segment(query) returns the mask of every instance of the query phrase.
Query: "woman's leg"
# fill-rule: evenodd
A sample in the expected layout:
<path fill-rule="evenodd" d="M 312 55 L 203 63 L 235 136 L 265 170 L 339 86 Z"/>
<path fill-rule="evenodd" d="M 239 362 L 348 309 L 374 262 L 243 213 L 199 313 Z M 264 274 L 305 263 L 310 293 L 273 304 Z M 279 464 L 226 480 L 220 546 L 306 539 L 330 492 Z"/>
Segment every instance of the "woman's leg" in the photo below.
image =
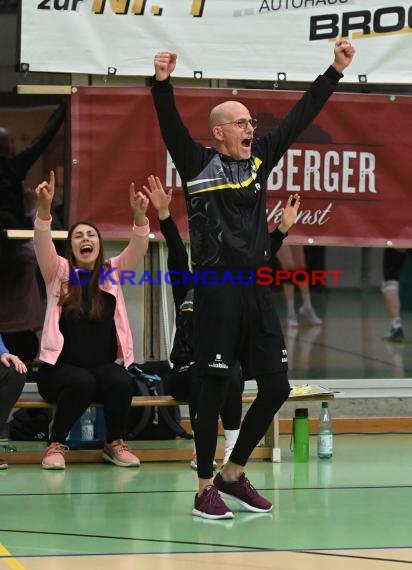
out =
<path fill-rule="evenodd" d="M 133 382 L 126 370 L 122 367 L 114 363 L 110 363 L 99 367 L 95 372 L 98 386 L 97 393 L 97 401 L 103 403 L 106 423 L 106 443 L 103 452 L 103 458 L 108 461 L 118 466 L 125 467 L 136 467 L 140 465 L 139 459 L 133 454 L 125 443 L 122 438 L 125 431 L 127 415 L 129 411 L 133 394 Z"/>
<path fill-rule="evenodd" d="M 0 434 L 1 434 L 6 423 L 11 410 L 22 392 L 26 379 L 26 375 L 18 373 L 15 369 L 14 365 L 7 367 L 0 363 Z"/>
<path fill-rule="evenodd" d="M 309 282 L 303 282 L 299 284 L 299 288 L 302 298 L 302 305 L 299 310 L 299 314 L 305 317 L 310 325 L 318 325 L 322 324 L 322 320 L 317 315 L 312 305 Z M 302 245 L 296 245 L 291 248 L 292 252 L 293 264 L 295 269 L 307 270 L 304 248 Z M 296 279 L 302 279 L 300 276 Z"/>
<path fill-rule="evenodd" d="M 106 441 L 109 443 L 122 438 L 126 427 L 126 418 L 129 411 L 133 394 L 133 382 L 125 369 L 121 366 L 114 363 L 110 363 L 102 366 L 95 370 L 95 374 L 97 382 L 97 401 L 103 403 L 106 423 Z"/>
<path fill-rule="evenodd" d="M 49 443 L 58 442 L 64 445 L 70 429 L 73 425 L 96 398 L 97 391 L 96 386 L 96 381 L 92 373 L 82 368 L 68 364 L 59 364 L 53 365 L 45 364 L 39 368 L 38 387 L 39 393 L 46 401 L 56 403 L 53 425 L 49 439 Z"/>
<path fill-rule="evenodd" d="M 298 322 L 294 300 L 294 291 L 295 287 L 291 279 L 287 280 L 283 280 L 282 285 L 287 307 L 287 322 L 289 327 L 298 327 Z M 291 273 L 297 268 L 294 261 L 292 247 L 282 243 L 282 246 L 276 255 L 281 265 L 283 270 L 289 270 Z"/>
<path fill-rule="evenodd" d="M 399 289 L 400 274 L 407 254 L 396 249 L 385 249 L 383 256 L 383 280 L 381 288 L 390 319 L 390 331 L 383 336 L 383 340 L 402 342 L 404 338 L 401 317 L 401 307 Z"/>

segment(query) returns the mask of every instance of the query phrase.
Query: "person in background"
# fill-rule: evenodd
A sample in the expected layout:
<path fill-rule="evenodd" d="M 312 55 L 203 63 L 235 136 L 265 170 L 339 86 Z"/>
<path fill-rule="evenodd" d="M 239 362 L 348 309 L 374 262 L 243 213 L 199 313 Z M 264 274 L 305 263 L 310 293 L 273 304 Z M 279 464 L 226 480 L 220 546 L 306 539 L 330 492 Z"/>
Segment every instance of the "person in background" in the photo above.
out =
<path fill-rule="evenodd" d="M 296 245 L 292 246 L 284 244 L 281 249 L 277 252 L 276 256 L 280 263 L 283 270 L 288 270 L 292 273 L 297 270 L 306 270 L 306 264 L 305 260 L 304 249 L 302 245 Z M 303 318 L 305 322 L 312 326 L 321 325 L 322 321 L 316 313 L 312 305 L 309 283 L 303 282 L 298 286 L 300 291 L 302 299 L 302 304 L 299 310 L 299 316 Z M 290 278 L 290 281 L 283 280 L 282 284 L 287 306 L 287 323 L 288 327 L 299 327 L 298 317 L 295 308 L 295 302 L 294 298 L 295 290 L 295 285 Z"/>
<path fill-rule="evenodd" d="M 401 306 L 399 292 L 400 275 L 404 264 L 408 257 L 412 262 L 412 249 L 402 249 L 388 248 L 384 250 L 383 259 L 383 281 L 381 287 L 382 292 L 390 319 L 390 330 L 383 336 L 383 340 L 391 342 L 400 343 L 404 342 L 404 333 L 401 318 Z"/>
<path fill-rule="evenodd" d="M 24 199 L 24 191 L 23 182 L 28 172 L 35 162 L 37 161 L 58 132 L 65 118 L 66 112 L 66 102 L 64 101 L 56 109 L 52 114 L 43 129 L 38 135 L 29 145 L 18 152 L 16 151 L 13 138 L 11 132 L 4 127 L 0 127 L 0 210 L 5 210 L 11 213 L 17 221 L 20 228 L 32 228 L 32 221 L 26 214 Z"/>
<path fill-rule="evenodd" d="M 24 387 L 27 369 L 25 364 L 20 359 L 17 355 L 10 354 L 3 341 L 0 334 L 0 436 L 3 434 L 9 415 L 15 403 L 18 399 Z M 8 465 L 6 461 L 0 458 L 0 469 L 7 469 Z"/>
<path fill-rule="evenodd" d="M 191 137 L 176 108 L 170 77 L 176 66 L 177 54 L 165 51 L 157 53 L 154 58 L 155 75 L 152 93 L 163 139 L 182 181 L 187 205 L 193 268 L 203 271 L 216 271 L 219 277 L 231 272 L 236 284 L 229 281 L 215 288 L 199 282 L 194 289 L 194 352 L 200 386 L 198 401 L 195 435 L 198 469 L 198 492 L 194 497 L 193 515 L 209 519 L 233 518 L 233 513 L 225 503 L 225 498 L 235 501 L 251 512 L 270 512 L 273 504 L 260 495 L 247 478 L 244 471 L 251 453 L 263 436 L 274 416 L 289 396 L 290 387 L 287 375 L 287 352 L 272 293 L 255 281 L 248 286 L 241 286 L 241 281 L 270 260 L 271 252 L 266 212 L 266 185 L 270 173 L 287 149 L 318 114 L 332 93 L 344 70 L 352 61 L 355 48 L 345 39 L 335 42 L 334 61 L 324 74 L 317 78 L 307 92 L 275 129 L 254 140 L 255 119 L 240 101 L 226 101 L 213 108 L 208 119 L 214 146 L 206 148 Z M 229 460 L 213 479 L 213 462 L 216 446 L 219 414 L 230 385 L 230 371 L 239 360 L 245 378 L 256 378 L 258 389 L 257 396 L 244 418 L 237 441 Z M 293 206 L 290 196 L 285 210 Z"/>
<path fill-rule="evenodd" d="M 55 414 L 47 449 L 42 462 L 44 469 L 65 469 L 65 441 L 72 426 L 93 402 L 103 403 L 106 423 L 106 441 L 103 451 L 103 459 L 122 467 L 137 467 L 140 461 L 129 449 L 122 438 L 132 398 L 133 385 L 126 369 L 134 361 L 133 342 L 120 280 L 121 271 L 131 270 L 142 261 L 148 246 L 149 224 L 145 215 L 149 199 L 131 185 L 129 192 L 130 205 L 134 216 L 132 235 L 128 245 L 118 256 L 104 260 L 102 236 L 94 224 L 84 221 L 77 222 L 69 230 L 67 241 L 67 259 L 57 255 L 51 236 L 51 208 L 54 194 L 55 176 L 51 171 L 50 180 L 42 182 L 36 189 L 38 208 L 34 226 L 34 245 L 39 266 L 46 285 L 47 297 L 47 308 L 41 341 L 40 360 L 44 363 L 39 370 L 38 387 L 40 395 L 47 401 L 56 403 Z M 122 366 L 115 362 L 120 356 L 123 360 Z"/>
<path fill-rule="evenodd" d="M 27 363 L 34 360 L 38 356 L 39 344 L 38 331 L 40 331 L 43 323 L 43 313 L 37 276 L 37 263 L 32 240 L 26 241 L 8 238 L 2 230 L 7 229 L 19 229 L 19 224 L 15 217 L 8 211 L 0 211 L 0 334 L 11 352 Z"/>

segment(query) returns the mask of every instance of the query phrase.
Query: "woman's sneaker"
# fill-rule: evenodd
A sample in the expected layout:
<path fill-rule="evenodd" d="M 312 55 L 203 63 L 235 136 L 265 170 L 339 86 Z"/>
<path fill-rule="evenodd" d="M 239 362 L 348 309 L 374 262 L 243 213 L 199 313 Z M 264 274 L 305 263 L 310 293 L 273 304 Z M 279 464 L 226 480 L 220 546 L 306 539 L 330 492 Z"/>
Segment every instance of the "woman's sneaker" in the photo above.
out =
<path fill-rule="evenodd" d="M 402 343 L 404 342 L 404 337 L 403 328 L 401 327 L 395 327 L 397 328 L 392 327 L 389 332 L 385 334 L 382 338 L 385 341 Z"/>
<path fill-rule="evenodd" d="M 190 462 L 190 467 L 195 470 L 197 470 L 197 454 L 194 452 L 193 452 L 191 461 Z M 215 460 L 213 462 L 213 469 L 215 469 L 217 468 L 217 464 Z"/>
<path fill-rule="evenodd" d="M 7 469 L 8 467 L 8 463 L 2 459 L 0 459 L 0 470 Z"/>
<path fill-rule="evenodd" d="M 304 317 L 310 325 L 314 326 L 318 326 L 322 324 L 323 323 L 322 319 L 319 318 L 312 307 L 309 308 L 304 306 L 301 306 L 299 310 L 299 315 Z"/>
<path fill-rule="evenodd" d="M 229 509 L 220 496 L 217 488 L 213 484 L 206 487 L 201 495 L 195 494 L 194 507 L 192 511 L 193 515 L 208 519 L 230 519 L 234 517 L 233 512 Z"/>
<path fill-rule="evenodd" d="M 66 468 L 64 455 L 68 448 L 67 446 L 62 444 L 58 442 L 52 442 L 47 448 L 44 456 L 42 461 L 42 465 L 43 469 L 64 469 Z"/>
<path fill-rule="evenodd" d="M 114 464 L 118 466 L 127 467 L 136 467 L 140 466 L 140 460 L 131 452 L 129 448 L 122 439 L 118 439 L 110 443 L 105 444 L 102 456 L 103 456 L 103 459 Z"/>
<path fill-rule="evenodd" d="M 224 480 L 219 472 L 214 479 L 213 483 L 218 490 L 223 499 L 233 499 L 246 509 L 253 512 L 268 512 L 272 510 L 272 503 L 260 495 L 243 473 L 238 481 L 228 482 L 224 481 Z"/>
<path fill-rule="evenodd" d="M 299 327 L 299 325 L 296 314 L 294 312 L 293 314 L 289 314 L 287 318 L 287 324 L 288 328 L 294 329 Z"/>

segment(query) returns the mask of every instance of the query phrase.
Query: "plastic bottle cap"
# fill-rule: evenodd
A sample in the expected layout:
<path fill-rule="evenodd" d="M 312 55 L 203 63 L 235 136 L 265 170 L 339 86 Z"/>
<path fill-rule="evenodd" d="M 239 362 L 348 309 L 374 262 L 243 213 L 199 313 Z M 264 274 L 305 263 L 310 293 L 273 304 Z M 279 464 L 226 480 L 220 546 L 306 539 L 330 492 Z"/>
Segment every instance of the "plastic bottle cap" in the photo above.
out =
<path fill-rule="evenodd" d="M 308 408 L 296 408 L 295 413 L 295 418 L 308 418 Z"/>

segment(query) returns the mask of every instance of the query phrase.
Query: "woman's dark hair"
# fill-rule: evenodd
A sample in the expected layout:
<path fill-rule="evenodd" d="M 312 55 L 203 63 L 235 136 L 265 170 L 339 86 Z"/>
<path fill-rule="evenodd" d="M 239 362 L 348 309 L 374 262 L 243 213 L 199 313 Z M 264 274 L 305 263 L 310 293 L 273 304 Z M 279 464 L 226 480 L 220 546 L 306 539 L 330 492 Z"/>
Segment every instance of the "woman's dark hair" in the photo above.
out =
<path fill-rule="evenodd" d="M 15 217 L 9 212 L 4 210 L 0 210 L 0 292 L 7 292 L 11 289 L 17 286 L 22 279 L 26 269 L 25 256 L 22 250 L 22 244 L 27 242 L 15 239 L 9 239 L 4 231 L 7 229 L 18 229 L 21 227 Z"/>
<path fill-rule="evenodd" d="M 75 229 L 80 225 L 86 225 L 92 227 L 96 232 L 99 240 L 100 250 L 90 277 L 89 283 L 83 286 L 88 288 L 88 297 L 90 301 L 91 307 L 90 315 L 92 319 L 98 319 L 102 316 L 103 304 L 102 292 L 99 287 L 100 268 L 104 268 L 105 271 L 110 268 L 110 264 L 104 260 L 103 245 L 101 235 L 97 227 L 92 223 L 88 221 L 80 221 L 73 224 L 69 230 L 66 246 L 66 253 L 69 265 L 69 274 L 76 265 L 76 260 L 73 253 L 72 246 L 72 235 Z M 83 313 L 84 309 L 83 304 L 82 286 L 73 283 L 69 280 L 66 284 L 67 292 L 61 295 L 59 304 L 64 312 L 72 312 Z"/>

